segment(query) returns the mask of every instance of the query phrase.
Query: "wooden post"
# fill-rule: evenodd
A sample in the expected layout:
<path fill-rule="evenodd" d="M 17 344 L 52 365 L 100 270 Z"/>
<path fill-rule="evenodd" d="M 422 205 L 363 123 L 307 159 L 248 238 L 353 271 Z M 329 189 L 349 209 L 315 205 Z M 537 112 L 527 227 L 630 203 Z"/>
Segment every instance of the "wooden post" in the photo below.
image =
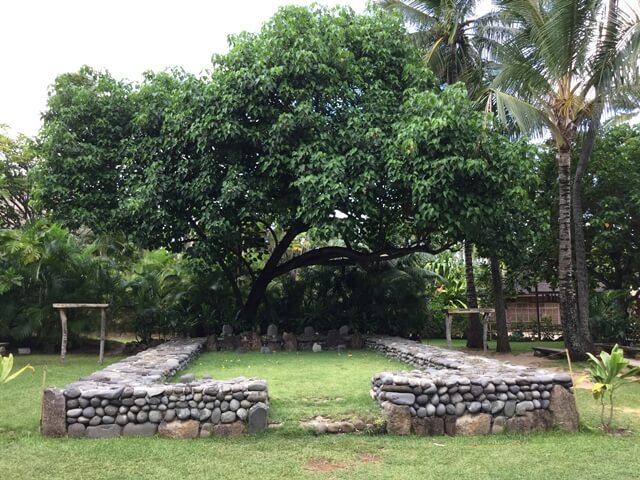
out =
<path fill-rule="evenodd" d="M 104 359 L 104 348 L 105 344 L 106 326 L 106 309 L 102 307 L 101 312 L 101 320 L 100 339 L 100 343 L 99 362 L 102 366 Z"/>
<path fill-rule="evenodd" d="M 483 352 L 486 353 L 487 351 L 487 341 L 488 321 L 488 313 L 484 313 L 482 316 L 483 334 Z"/>
<path fill-rule="evenodd" d="M 452 327 L 452 315 L 449 313 L 447 313 L 445 321 L 446 331 L 446 335 L 448 349 L 452 347 L 451 331 Z"/>
<path fill-rule="evenodd" d="M 59 309 L 62 331 L 61 352 L 61 356 L 60 360 L 62 365 L 64 365 L 65 361 L 67 346 L 67 320 L 66 313 L 64 309 Z"/>

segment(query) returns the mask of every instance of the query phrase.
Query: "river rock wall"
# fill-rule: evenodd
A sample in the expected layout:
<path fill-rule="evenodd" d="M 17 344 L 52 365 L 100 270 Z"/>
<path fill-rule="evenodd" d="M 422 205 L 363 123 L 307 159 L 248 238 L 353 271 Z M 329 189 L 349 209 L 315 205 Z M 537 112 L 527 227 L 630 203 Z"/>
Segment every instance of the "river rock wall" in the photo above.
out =
<path fill-rule="evenodd" d="M 266 428 L 268 412 L 268 387 L 265 381 L 257 379 L 238 378 L 218 381 L 207 377 L 197 382 L 192 376 L 184 376 L 181 384 L 161 384 L 185 366 L 199 353 L 207 339 L 183 339 L 171 341 L 122 360 L 60 389 L 46 389 L 43 400 L 42 433 L 48 436 L 107 438 L 119 436 L 151 436 L 156 434 L 170 438 L 193 438 L 213 435 L 234 436 L 247 432 L 256 433 Z"/>
<path fill-rule="evenodd" d="M 382 406 L 389 433 L 429 435 L 455 434 L 472 435 L 498 433 L 504 430 L 523 433 L 549 429 L 555 427 L 570 431 L 578 430 L 578 418 L 570 375 L 546 370 L 520 366 L 393 337 L 371 336 L 366 339 L 366 346 L 419 368 L 411 372 L 380 372 L 372 378 L 371 396 Z"/>

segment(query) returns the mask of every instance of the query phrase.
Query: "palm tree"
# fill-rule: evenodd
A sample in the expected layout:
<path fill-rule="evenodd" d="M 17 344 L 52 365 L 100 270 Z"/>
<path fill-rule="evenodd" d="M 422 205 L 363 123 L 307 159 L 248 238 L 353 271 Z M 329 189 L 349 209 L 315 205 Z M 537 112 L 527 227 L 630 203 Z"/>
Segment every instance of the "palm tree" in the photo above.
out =
<path fill-rule="evenodd" d="M 502 26 L 509 25 L 505 43 L 495 51 L 502 66 L 493 83 L 493 87 L 499 118 L 506 119 L 508 113 L 524 132 L 550 131 L 555 145 L 559 187 L 559 254 L 558 273 L 561 317 L 566 345 L 573 358 L 582 359 L 593 346 L 589 328 L 586 306 L 582 306 L 582 315 L 578 315 L 573 270 L 571 170 L 571 155 L 579 129 L 588 122 L 597 127 L 602 112 L 637 108 L 637 102 L 633 102 L 640 92 L 637 81 L 637 58 L 640 35 L 638 20 L 623 13 L 614 0 L 606 4 L 601 0 L 542 0 L 538 2 L 527 0 L 500 0 Z"/>

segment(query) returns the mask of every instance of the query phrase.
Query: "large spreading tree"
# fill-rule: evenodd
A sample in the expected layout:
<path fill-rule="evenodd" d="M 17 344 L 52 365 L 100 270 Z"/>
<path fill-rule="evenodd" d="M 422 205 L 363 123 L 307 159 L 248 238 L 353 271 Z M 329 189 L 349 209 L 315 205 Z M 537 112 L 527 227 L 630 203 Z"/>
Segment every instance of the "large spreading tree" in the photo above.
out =
<path fill-rule="evenodd" d="M 518 181 L 525 170 L 521 146 L 486 130 L 487 117 L 474 109 L 462 85 L 442 87 L 422 64 L 418 51 L 406 40 L 401 18 L 378 10 L 358 16 L 349 9 L 290 8 L 281 9 L 257 34 L 244 33 L 232 38 L 229 54 L 214 57 L 211 75 L 200 79 L 180 71 L 148 74 L 141 85 L 130 85 L 88 68 L 56 79 L 40 137 L 42 162 L 36 196 L 49 212 L 73 225 L 86 224 L 95 230 L 122 229 L 148 245 L 166 245 L 178 250 L 188 249 L 220 265 L 237 296 L 245 326 L 253 323 L 267 286 L 276 277 L 309 265 L 358 265 L 366 269 L 375 264 L 417 252 L 439 253 L 472 233 L 491 227 L 500 213 L 495 200 L 517 195 Z M 290 247 L 303 236 L 314 238 L 313 247 L 292 255 Z"/>

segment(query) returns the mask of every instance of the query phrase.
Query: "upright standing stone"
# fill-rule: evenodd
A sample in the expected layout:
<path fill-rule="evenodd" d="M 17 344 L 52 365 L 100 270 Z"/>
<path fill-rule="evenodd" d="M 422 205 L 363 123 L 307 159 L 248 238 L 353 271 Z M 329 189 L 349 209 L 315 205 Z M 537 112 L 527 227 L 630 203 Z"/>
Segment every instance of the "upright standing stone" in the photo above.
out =
<path fill-rule="evenodd" d="M 295 334 L 291 333 L 284 332 L 283 334 L 283 338 L 285 351 L 289 352 L 293 352 L 298 350 L 298 344 L 297 339 Z"/>
<path fill-rule="evenodd" d="M 231 325 L 225 324 L 222 329 L 222 335 L 223 337 L 228 336 L 232 336 L 233 334 L 233 329 Z"/>
<path fill-rule="evenodd" d="M 303 335 L 306 337 L 313 337 L 315 334 L 315 330 L 313 327 L 309 326 L 308 326 L 304 328 Z"/>
<path fill-rule="evenodd" d="M 45 389 L 43 399 L 41 429 L 42 434 L 46 436 L 58 437 L 67 435 L 66 422 L 66 407 L 65 398 L 62 390 L 53 388 Z"/>
<path fill-rule="evenodd" d="M 356 331 L 352 334 L 351 339 L 351 343 L 350 347 L 353 349 L 360 349 L 364 348 L 364 338 L 360 333 L 359 331 Z"/>
<path fill-rule="evenodd" d="M 349 326 L 345 325 L 342 325 L 339 330 L 339 334 L 342 336 L 347 336 L 349 333 Z"/>
<path fill-rule="evenodd" d="M 390 402 L 383 402 L 382 406 L 386 424 L 387 432 L 391 434 L 404 435 L 410 434 L 411 430 L 411 416 L 409 407 L 396 405 Z"/>
<path fill-rule="evenodd" d="M 207 337 L 206 347 L 207 351 L 217 351 L 218 349 L 218 340 L 216 335 L 211 335 Z"/>
<path fill-rule="evenodd" d="M 576 406 L 574 395 L 565 388 L 559 385 L 554 385 L 551 392 L 549 410 L 551 413 L 553 424 L 558 426 L 560 429 L 571 432 L 578 430 L 579 424 L 579 418 Z"/>
<path fill-rule="evenodd" d="M 322 351 L 322 348 L 320 344 L 318 343 L 314 343 L 312 349 L 312 350 L 314 353 L 318 353 Z"/>
<path fill-rule="evenodd" d="M 248 416 L 248 430 L 249 434 L 261 432 L 265 430 L 267 426 L 268 409 L 265 403 L 259 402 L 252 406 L 249 411 Z"/>
<path fill-rule="evenodd" d="M 276 338 L 278 335 L 278 329 L 276 325 L 274 324 L 270 324 L 267 329 L 267 336 L 271 338 Z"/>
<path fill-rule="evenodd" d="M 338 346 L 342 341 L 342 338 L 338 331 L 338 330 L 333 329 L 328 331 L 327 336 L 327 346 L 330 348 L 334 348 Z"/>

